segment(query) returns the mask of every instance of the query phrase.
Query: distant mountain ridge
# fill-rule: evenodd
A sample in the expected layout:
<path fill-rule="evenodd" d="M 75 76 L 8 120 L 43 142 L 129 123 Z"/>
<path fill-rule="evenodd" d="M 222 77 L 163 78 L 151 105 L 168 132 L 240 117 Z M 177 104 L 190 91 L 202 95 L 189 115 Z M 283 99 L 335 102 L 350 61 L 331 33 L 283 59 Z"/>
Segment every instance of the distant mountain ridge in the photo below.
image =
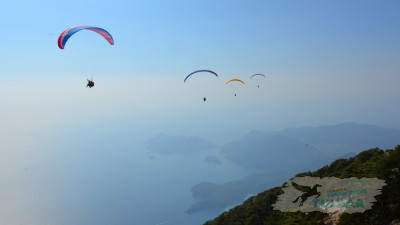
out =
<path fill-rule="evenodd" d="M 357 153 L 365 149 L 373 147 L 378 147 L 384 149 L 388 149 L 399 143 L 400 137 L 400 129 L 390 128 L 385 128 L 374 125 L 370 125 L 354 123 L 343 123 L 336 125 L 329 125 L 317 127 L 307 127 L 296 129 L 286 129 L 278 133 L 280 133 L 287 136 L 299 139 L 312 145 L 331 156 L 336 157 L 349 152 L 355 152 Z"/>
<path fill-rule="evenodd" d="M 309 145 L 306 143 L 295 138 L 289 137 L 279 134 L 273 134 L 271 135 L 265 135 L 254 138 L 255 137 L 241 139 L 240 141 L 228 143 L 221 148 L 221 152 L 227 154 L 226 158 L 246 168 L 268 170 L 274 170 L 284 165 L 286 169 L 289 167 L 302 167 L 304 166 L 309 167 L 315 164 L 319 165 L 329 162 L 330 158 L 326 154 L 314 147 Z"/>
<path fill-rule="evenodd" d="M 246 168 L 267 169 L 274 166 L 281 157 L 287 157 L 284 159 L 289 161 L 298 160 L 302 162 L 296 162 L 295 166 L 319 164 L 318 162 L 324 161 L 326 163 L 342 156 L 350 152 L 358 153 L 364 149 L 375 147 L 386 149 L 396 145 L 400 142 L 400 129 L 388 128 L 384 128 L 373 125 L 366 125 L 354 123 L 343 123 L 336 125 L 331 125 L 316 127 L 290 128 L 274 132 L 264 132 L 252 130 L 237 141 L 230 142 L 221 147 L 221 152 L 226 153 L 228 159 Z"/>

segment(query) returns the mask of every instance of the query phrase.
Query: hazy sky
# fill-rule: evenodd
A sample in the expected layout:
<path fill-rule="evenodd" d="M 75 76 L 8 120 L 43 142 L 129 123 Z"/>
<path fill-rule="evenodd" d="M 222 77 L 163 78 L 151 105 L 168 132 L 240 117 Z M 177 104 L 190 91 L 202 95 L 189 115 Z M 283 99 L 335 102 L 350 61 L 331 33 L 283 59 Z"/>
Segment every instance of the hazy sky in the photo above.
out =
<path fill-rule="evenodd" d="M 398 1 L 181 1 L 34 1 L 10 1 L 2 3 L 1 23 L 4 33 L 0 36 L 1 98 L 4 109 L 0 115 L 6 123 L 18 123 L 22 126 L 37 125 L 36 116 L 43 115 L 40 124 L 56 125 L 62 113 L 71 117 L 85 110 L 93 110 L 90 116 L 95 117 L 104 111 L 97 112 L 97 102 L 104 110 L 122 114 L 147 116 L 156 115 L 162 108 L 163 114 L 185 118 L 205 110 L 210 110 L 204 117 L 214 116 L 219 119 L 235 117 L 252 128 L 255 117 L 269 122 L 253 128 L 268 129 L 278 129 L 289 126 L 315 125 L 351 121 L 395 127 L 400 127 L 400 120 L 395 117 L 400 113 L 397 85 L 400 81 L 398 74 L 400 63 L 400 16 L 398 12 L 400 5 Z M 57 38 L 64 29 L 76 24 L 87 24 L 104 28 L 113 35 L 115 42 L 113 47 L 95 33 L 87 31 L 80 32 L 69 40 L 64 50 L 57 49 Z M 183 85 L 183 78 L 189 73 L 198 69 L 212 69 L 221 76 L 217 79 L 207 80 L 207 96 L 210 101 L 205 104 L 201 103 L 202 92 L 195 82 Z M 242 78 L 248 85 L 238 89 L 240 99 L 230 97 L 234 92 L 223 84 L 230 78 Z M 262 88 L 257 90 L 248 77 L 256 72 L 268 75 L 262 82 Z M 92 90 L 82 90 L 86 79 L 92 77 L 96 80 L 96 88 Z M 82 109 L 82 105 L 93 106 Z"/>
<path fill-rule="evenodd" d="M 17 210 L 27 202 L 22 200 L 35 195 L 23 189 L 26 184 L 41 193 L 45 188 L 33 180 L 26 180 L 24 168 L 50 161 L 53 156 L 49 156 L 55 146 L 65 149 L 66 143 L 74 142 L 81 143 L 87 136 L 93 141 L 111 143 L 117 137 L 123 139 L 120 149 L 131 139 L 141 143 L 161 132 L 177 135 L 197 135 L 219 145 L 239 137 L 252 129 L 267 131 L 290 127 L 315 126 L 345 122 L 355 122 L 400 128 L 400 105 L 398 87 L 400 80 L 400 1 L 339 0 L 331 1 L 238 1 L 234 0 L 210 1 L 73 1 L 6 1 L 1 3 L 0 23 L 2 30 L 0 37 L 0 177 L 3 184 L 8 184 L 0 197 L 13 203 L 0 216 L 9 215 L 2 221 L 10 224 L 21 212 Z M 84 24 L 105 28 L 114 37 L 115 45 L 111 46 L 97 34 L 83 30 L 70 38 L 64 50 L 58 49 L 57 40 L 61 32 L 70 26 Z M 218 78 L 201 74 L 203 81 L 197 77 L 184 84 L 183 79 L 191 72 L 199 69 L 211 69 L 219 74 Z M 224 84 L 230 78 L 240 78 L 247 84 L 234 90 Z M 261 88 L 248 77 L 255 73 L 264 73 L 268 78 L 260 80 Z M 96 86 L 91 89 L 85 88 L 87 77 L 95 80 Z M 202 102 L 204 80 L 207 88 L 207 102 Z M 21 219 L 13 224 L 28 224 Z M 40 173 L 41 179 L 46 180 L 47 175 Z M 33 204 L 30 209 L 40 210 Z M 41 224 L 40 219 L 32 219 Z"/>

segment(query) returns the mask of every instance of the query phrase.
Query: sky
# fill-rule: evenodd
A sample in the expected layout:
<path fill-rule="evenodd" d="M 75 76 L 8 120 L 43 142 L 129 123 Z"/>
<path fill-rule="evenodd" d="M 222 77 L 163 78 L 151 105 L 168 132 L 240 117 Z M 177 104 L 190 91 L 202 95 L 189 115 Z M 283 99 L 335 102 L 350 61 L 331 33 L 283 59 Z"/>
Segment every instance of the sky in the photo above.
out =
<path fill-rule="evenodd" d="M 343 1 L 254 1 L 223 0 L 219 1 L 77 1 L 5 1 L 1 3 L 0 23 L 3 32 L 0 36 L 0 180 L 6 187 L 0 194 L 0 199 L 14 203 L 3 209 L 3 224 L 26 224 L 29 220 L 33 224 L 43 224 L 43 217 L 34 217 L 33 211 L 48 210 L 45 206 L 37 208 L 36 194 L 55 192 L 56 188 L 47 183 L 49 176 L 54 179 L 61 174 L 72 175 L 64 171 L 49 175 L 54 166 L 51 161 L 62 159 L 68 146 L 77 151 L 86 146 L 85 140 L 116 146 L 119 152 L 136 142 L 140 144 L 162 132 L 174 135 L 199 136 L 217 145 L 236 139 L 253 129 L 271 131 L 291 127 L 316 126 L 346 122 L 356 122 L 400 129 L 400 106 L 398 88 L 400 81 L 400 2 L 395 0 L 375 1 L 365 0 Z M 60 50 L 57 45 L 58 36 L 69 27 L 83 24 L 100 27 L 110 32 L 116 42 L 113 46 L 92 31 L 81 31 L 69 39 L 64 50 Z M 183 79 L 191 72 L 200 69 L 210 69 L 219 74 L 218 78 L 202 72 L 183 84 Z M 247 84 L 230 87 L 224 83 L 231 78 L 240 78 Z M 41 205 L 54 205 L 56 194 L 40 199 Z M 254 73 L 263 73 L 267 78 L 256 81 L 248 79 Z M 23 214 L 22 205 L 28 205 L 32 217 L 14 216 Z M 25 171 L 33 166 L 39 168 L 35 176 L 29 177 Z M 93 78 L 96 86 L 91 89 L 85 87 L 87 78 Z M 53 218 L 63 218 L 61 211 L 54 210 Z M 201 101 L 205 93 L 208 102 Z"/>
<path fill-rule="evenodd" d="M 199 2 L 177 1 L 73 1 L 14 1 L 2 3 L 1 25 L 6 33 L 0 37 L 2 49 L 0 56 L 2 94 L 5 102 L 21 102 L 19 107 L 6 105 L 2 118 L 9 122 L 8 116 L 18 114 L 20 110 L 41 112 L 48 111 L 44 89 L 55 99 L 66 100 L 68 104 L 63 103 L 56 114 L 74 110 L 74 101 L 86 101 L 85 96 L 67 92 L 94 76 L 97 86 L 102 88 L 109 101 L 114 101 L 111 106 L 127 107 L 120 104 L 132 102 L 132 110 L 139 108 L 145 114 L 150 113 L 142 108 L 158 107 L 161 100 L 175 113 L 175 109 L 186 110 L 182 103 L 189 104 L 202 98 L 202 87 L 196 87 L 196 80 L 186 86 L 182 81 L 185 76 L 196 69 L 211 69 L 219 74 L 219 79 L 207 80 L 208 100 L 218 100 L 218 107 L 231 107 L 242 112 L 250 103 L 258 116 L 282 116 L 281 120 L 269 125 L 270 129 L 278 129 L 290 126 L 316 125 L 352 121 L 400 128 L 400 121 L 393 117 L 400 112 L 396 85 L 399 81 L 399 18 L 397 1 L 336 1 L 332 2 L 310 1 L 205 1 Z M 68 27 L 78 24 L 87 24 L 104 28 L 113 35 L 115 42 L 113 47 L 93 32 L 80 32 L 69 40 L 64 50 L 58 49 L 56 44 L 59 34 Z M 249 84 L 237 91 L 250 95 L 240 102 L 224 95 L 231 91 L 223 83 L 232 78 L 241 78 Z M 246 88 L 253 84 L 248 77 L 255 73 L 267 73 L 267 78 L 262 81 L 262 91 Z M 32 95 L 45 105 L 37 106 L 29 105 L 32 100 L 24 98 Z M 201 110 L 210 105 L 201 105 L 192 111 Z M 119 84 L 122 90 L 110 90 Z M 107 107 L 105 100 L 98 98 Z M 141 99 L 131 102 L 137 96 Z M 295 110 L 302 114 L 291 113 Z M 20 90 L 13 92 L 14 87 Z M 21 115 L 19 119 L 27 118 Z"/>

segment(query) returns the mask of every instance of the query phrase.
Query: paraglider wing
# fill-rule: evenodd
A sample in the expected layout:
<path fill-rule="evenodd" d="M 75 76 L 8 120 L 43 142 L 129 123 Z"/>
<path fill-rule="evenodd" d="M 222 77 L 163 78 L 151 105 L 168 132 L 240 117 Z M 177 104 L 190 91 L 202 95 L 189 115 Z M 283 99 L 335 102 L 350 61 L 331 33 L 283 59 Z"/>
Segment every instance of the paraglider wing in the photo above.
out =
<path fill-rule="evenodd" d="M 256 76 L 263 76 L 265 79 L 265 75 L 263 74 L 253 74 L 255 75 L 251 75 L 250 78 L 251 79 Z"/>
<path fill-rule="evenodd" d="M 208 72 L 213 74 L 218 77 L 217 73 L 213 72 L 215 71 L 207 70 L 199 70 L 195 71 L 191 73 L 188 75 L 187 76 L 184 80 L 184 84 L 188 78 L 192 75 L 199 72 Z"/>
<path fill-rule="evenodd" d="M 64 49 L 64 47 L 69 38 L 75 33 L 84 29 L 93 31 L 99 34 L 105 38 L 111 45 L 114 45 L 114 42 L 112 37 L 110 33 L 109 33 L 105 30 L 101 28 L 85 25 L 76 25 L 78 26 L 74 26 L 67 29 L 61 33 L 58 39 L 58 46 L 60 49 Z"/>
<path fill-rule="evenodd" d="M 245 84 L 242 80 L 238 79 L 232 79 L 228 81 L 227 80 L 226 85 L 231 82 L 233 81 L 242 82 L 240 83 Z"/>

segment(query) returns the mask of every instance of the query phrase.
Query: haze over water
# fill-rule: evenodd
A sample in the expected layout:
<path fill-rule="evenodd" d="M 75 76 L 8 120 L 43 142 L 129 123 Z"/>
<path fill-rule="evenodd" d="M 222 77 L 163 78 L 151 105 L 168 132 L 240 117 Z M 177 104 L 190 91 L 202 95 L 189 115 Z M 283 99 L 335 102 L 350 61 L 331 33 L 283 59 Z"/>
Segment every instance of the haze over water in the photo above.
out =
<path fill-rule="evenodd" d="M 398 93 L 400 58 L 398 1 L 361 1 L 297 2 L 255 1 L 204 1 L 195 3 L 184 1 L 84 1 L 57 2 L 53 1 L 15 1 L 2 3 L 1 21 L 4 34 L 0 36 L 0 194 L 0 223 L 14 225 L 75 224 L 137 224 L 146 225 L 163 224 L 200 224 L 217 214 L 212 213 L 184 214 L 193 202 L 190 189 L 201 181 L 220 183 L 241 178 L 249 173 L 218 154 L 219 148 L 197 154 L 164 156 L 148 153 L 143 143 L 159 134 L 197 136 L 218 146 L 240 138 L 251 130 L 272 131 L 292 127 L 314 126 L 351 122 L 400 128 L 400 105 Z M 81 24 L 103 27 L 113 35 L 116 44 L 111 46 L 96 33 L 83 31 L 70 39 L 64 50 L 57 49 L 57 36 L 68 27 Z M 187 74 L 199 69 L 210 69 L 218 73 L 219 77 L 209 77 L 182 83 Z M 233 78 L 242 79 L 246 84 L 237 90 L 237 97 L 225 82 Z M 203 162 L 206 155 L 216 155 L 223 161 L 221 166 Z M 248 76 L 260 72 L 266 75 L 259 88 Z M 94 78 L 95 86 L 90 89 L 85 87 L 87 78 Z M 204 82 L 206 86 L 207 101 L 203 102 Z"/>

